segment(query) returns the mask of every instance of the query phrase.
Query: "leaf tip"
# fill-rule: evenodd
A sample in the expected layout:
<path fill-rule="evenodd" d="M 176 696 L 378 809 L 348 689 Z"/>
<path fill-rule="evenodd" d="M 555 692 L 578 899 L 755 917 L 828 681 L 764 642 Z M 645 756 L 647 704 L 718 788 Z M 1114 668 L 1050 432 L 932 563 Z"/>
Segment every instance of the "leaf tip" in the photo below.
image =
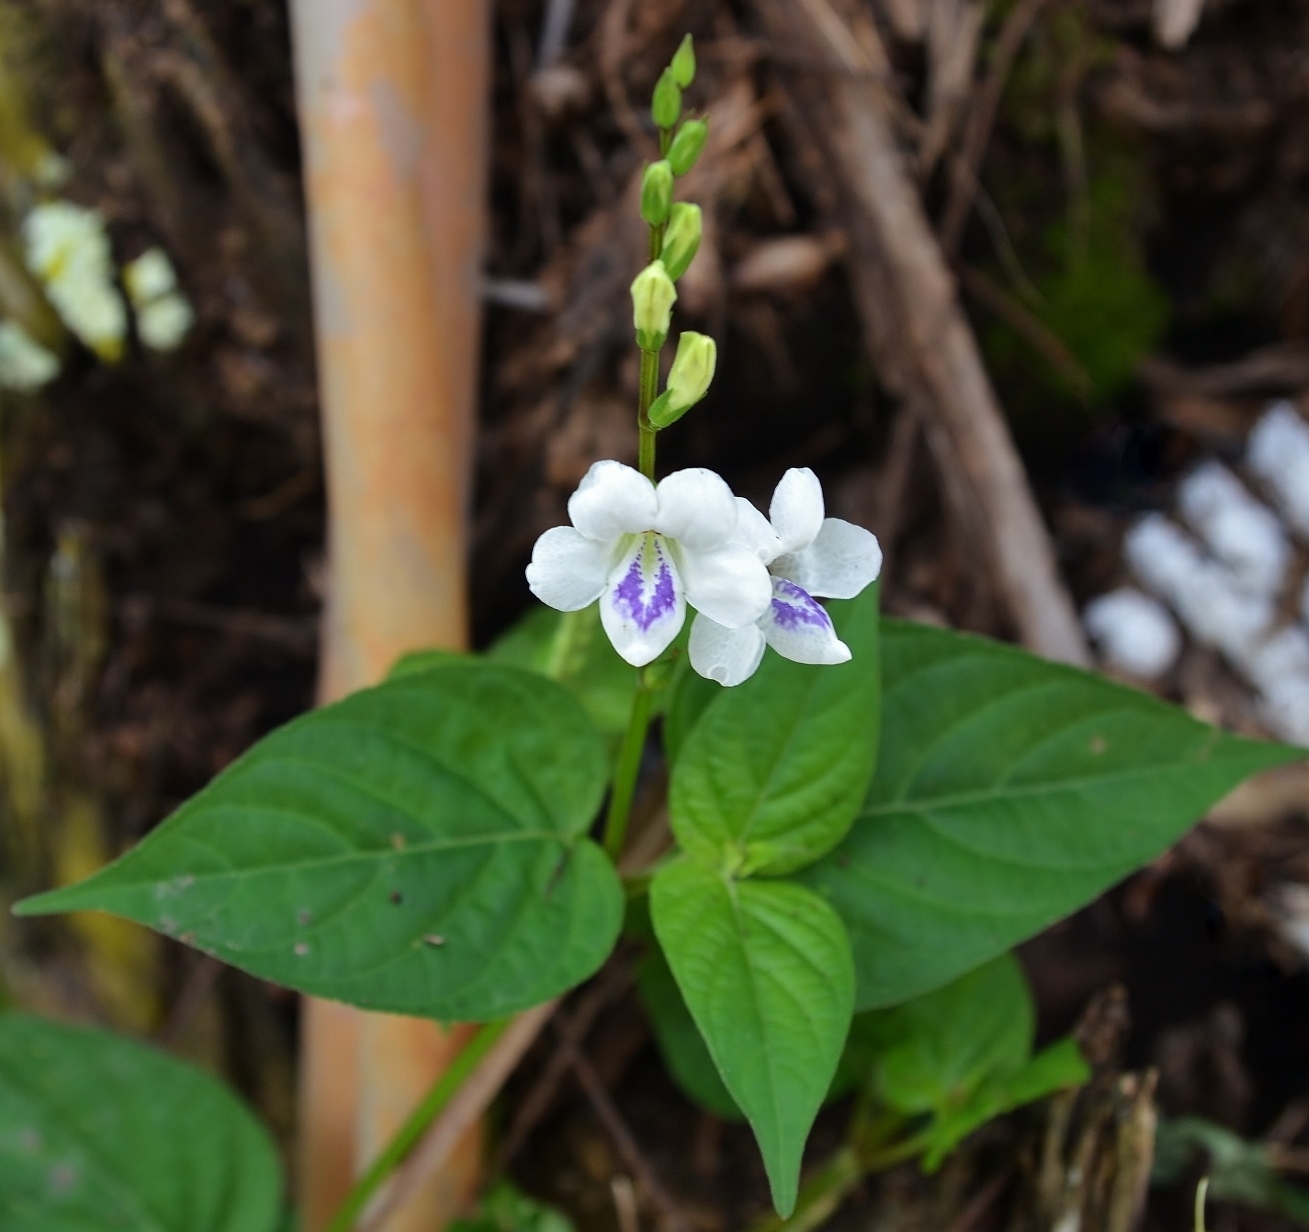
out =
<path fill-rule="evenodd" d="M 12 905 L 10 909 L 13 916 L 24 918 L 60 913 L 79 908 L 75 887 L 52 890 L 28 897 Z"/>

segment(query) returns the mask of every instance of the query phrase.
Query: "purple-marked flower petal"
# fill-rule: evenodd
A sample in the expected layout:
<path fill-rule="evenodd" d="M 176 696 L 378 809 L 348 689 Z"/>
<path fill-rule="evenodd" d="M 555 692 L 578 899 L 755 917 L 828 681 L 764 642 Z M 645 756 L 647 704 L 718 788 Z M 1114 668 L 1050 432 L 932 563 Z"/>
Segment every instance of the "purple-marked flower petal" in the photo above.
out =
<path fill-rule="evenodd" d="M 751 624 L 738 629 L 727 629 L 700 612 L 693 622 L 689 642 L 689 656 L 692 667 L 701 675 L 726 687 L 736 686 L 754 674 L 760 664 L 765 648 L 765 639 L 757 624 Z"/>
<path fill-rule="evenodd" d="M 767 518 L 748 499 L 736 497 L 737 513 L 736 540 L 752 550 L 766 566 L 782 553 L 781 543 Z"/>
<path fill-rule="evenodd" d="M 879 576 L 882 564 L 882 553 L 877 538 L 866 529 L 840 519 L 829 518 L 824 521 L 817 536 L 809 546 L 774 560 L 770 567 L 774 575 L 785 578 L 814 596 L 845 599 L 855 597 Z"/>
<path fill-rule="evenodd" d="M 623 534 L 644 532 L 653 529 L 658 504 L 653 483 L 633 468 L 612 460 L 593 463 L 568 503 L 568 512 L 573 525 L 584 535 L 594 540 L 611 543 Z"/>
<path fill-rule="evenodd" d="M 677 541 L 689 551 L 710 551 L 726 543 L 736 532 L 737 512 L 735 499 L 725 481 L 715 473 L 704 468 L 691 468 L 672 473 L 660 482 L 657 489 L 658 511 L 652 528 Z"/>
<path fill-rule="evenodd" d="M 632 666 L 643 666 L 658 657 L 677 635 L 685 618 L 686 597 L 683 583 L 667 543 L 657 534 L 645 534 L 635 537 L 609 574 L 608 584 L 600 604 L 602 625 L 620 656 Z"/>
<path fill-rule="evenodd" d="M 819 533 L 824 517 L 824 502 L 821 483 L 810 468 L 793 468 L 786 471 L 776 488 L 770 506 L 770 521 L 780 541 L 782 553 L 793 553 L 811 544 Z"/>
<path fill-rule="evenodd" d="M 849 649 L 836 635 L 834 627 L 825 609 L 803 589 L 782 578 L 774 578 L 772 583 L 773 597 L 768 611 L 760 621 L 760 627 L 768 644 L 781 655 L 796 662 L 811 664 L 835 664 L 844 662 L 852 658 Z"/>
<path fill-rule="evenodd" d="M 593 602 L 604 592 L 615 545 L 599 543 L 583 535 L 572 527 L 560 526 L 546 531 L 538 539 L 525 575 L 532 593 L 545 604 L 562 611 L 580 610 Z"/>
<path fill-rule="evenodd" d="M 678 562 L 686 587 L 686 597 L 691 606 L 727 628 L 738 628 L 752 624 L 767 610 L 772 591 L 771 581 L 766 567 L 753 552 L 738 543 L 731 543 L 710 552 L 692 552 L 682 543 L 678 548 Z"/>

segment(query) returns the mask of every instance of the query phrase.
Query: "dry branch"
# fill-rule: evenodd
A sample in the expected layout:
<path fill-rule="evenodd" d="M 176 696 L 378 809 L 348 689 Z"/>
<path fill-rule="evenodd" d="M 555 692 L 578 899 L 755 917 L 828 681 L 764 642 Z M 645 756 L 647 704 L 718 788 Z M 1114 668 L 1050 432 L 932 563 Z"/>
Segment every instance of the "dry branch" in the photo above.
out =
<path fill-rule="evenodd" d="M 1053 549 L 967 322 L 957 301 L 955 286 L 895 137 L 896 104 L 882 83 L 887 57 L 875 27 L 862 9 L 842 15 L 826 0 L 756 0 L 756 7 L 774 43 L 800 49 L 831 70 L 824 82 L 802 77 L 794 83 L 811 139 L 820 143 L 842 188 L 853 257 L 851 271 L 869 345 L 885 385 L 920 411 L 957 518 L 976 532 L 1024 644 L 1051 658 L 1081 664 L 1090 662 L 1074 608 L 1059 579 Z"/>

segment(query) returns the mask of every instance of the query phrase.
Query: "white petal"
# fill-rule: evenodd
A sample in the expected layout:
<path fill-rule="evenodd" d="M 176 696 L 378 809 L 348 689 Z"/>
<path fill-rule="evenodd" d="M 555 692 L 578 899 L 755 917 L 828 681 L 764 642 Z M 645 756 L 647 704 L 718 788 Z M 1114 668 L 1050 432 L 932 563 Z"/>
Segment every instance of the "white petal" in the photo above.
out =
<path fill-rule="evenodd" d="M 770 517 L 773 528 L 780 540 L 783 552 L 794 552 L 811 544 L 819 533 L 824 517 L 824 503 L 821 483 L 810 468 L 792 468 L 786 472 L 776 487 L 770 507 Z"/>
<path fill-rule="evenodd" d="M 610 542 L 627 533 L 642 533 L 653 528 L 657 504 L 654 485 L 636 470 L 612 459 L 593 463 L 567 504 L 572 524 L 589 539 Z"/>
<path fill-rule="evenodd" d="M 689 642 L 689 657 L 692 666 L 697 673 L 726 687 L 733 687 L 748 679 L 757 670 L 765 649 L 765 639 L 757 624 L 751 624 L 738 629 L 728 629 L 701 613 L 696 616 L 692 626 Z"/>
<path fill-rule="evenodd" d="M 818 535 L 809 546 L 791 554 L 777 558 L 770 567 L 774 575 L 786 578 L 813 596 L 847 599 L 857 596 L 880 574 L 883 557 L 877 537 L 864 528 L 840 519 L 829 518 L 824 521 Z"/>
<path fill-rule="evenodd" d="M 738 515 L 735 538 L 754 552 L 765 565 L 770 564 L 782 551 L 781 544 L 768 519 L 747 499 L 737 496 L 736 501 Z"/>
<path fill-rule="evenodd" d="M 736 502 L 726 482 L 713 471 L 703 468 L 690 468 L 670 474 L 658 484 L 658 514 L 653 528 L 693 551 L 711 550 L 727 542 L 736 530 L 737 518 Z"/>
<path fill-rule="evenodd" d="M 773 598 L 767 613 L 760 624 L 766 640 L 780 655 L 797 662 L 811 664 L 835 664 L 850 660 L 851 653 L 846 645 L 838 639 L 830 618 L 824 608 L 802 589 L 782 578 L 773 578 Z"/>
<path fill-rule="evenodd" d="M 681 546 L 678 562 L 686 587 L 686 598 L 690 605 L 731 630 L 755 623 L 768 608 L 772 591 L 771 579 L 765 566 L 749 549 L 739 544 L 731 543 L 709 552 L 692 552 Z"/>
<path fill-rule="evenodd" d="M 685 619 L 686 593 L 675 562 L 666 542 L 653 533 L 635 537 L 610 572 L 607 587 L 600 603 L 602 625 L 620 656 L 632 666 L 643 666 L 658 657 L 677 635 Z"/>
<path fill-rule="evenodd" d="M 531 561 L 526 570 L 528 585 L 533 594 L 545 604 L 562 611 L 580 610 L 599 598 L 605 588 L 613 553 L 612 545 L 598 543 L 569 526 L 559 526 L 546 531 L 537 540 Z"/>

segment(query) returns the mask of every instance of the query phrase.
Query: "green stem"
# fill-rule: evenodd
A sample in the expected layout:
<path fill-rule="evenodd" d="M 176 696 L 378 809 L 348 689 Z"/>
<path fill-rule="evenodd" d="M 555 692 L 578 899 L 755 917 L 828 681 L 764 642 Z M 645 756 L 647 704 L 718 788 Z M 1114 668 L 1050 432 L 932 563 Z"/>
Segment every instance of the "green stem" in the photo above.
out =
<path fill-rule="evenodd" d="M 655 483 L 655 444 L 656 430 L 650 421 L 648 412 L 657 395 L 659 368 L 659 351 L 641 350 L 638 416 L 639 442 L 639 471 Z"/>
<path fill-rule="evenodd" d="M 430 1125 L 449 1103 L 464 1081 L 495 1044 L 512 1020 L 505 1019 L 481 1027 L 436 1081 L 423 1099 L 354 1186 L 331 1220 L 325 1232 L 350 1232 L 359 1216 L 378 1189 L 405 1159 L 421 1139 Z"/>
<path fill-rule="evenodd" d="M 653 692 L 646 679 L 646 671 L 642 669 L 615 771 L 614 779 L 604 831 L 604 849 L 611 859 L 617 862 L 623 852 L 630 812 L 651 715 Z"/>

